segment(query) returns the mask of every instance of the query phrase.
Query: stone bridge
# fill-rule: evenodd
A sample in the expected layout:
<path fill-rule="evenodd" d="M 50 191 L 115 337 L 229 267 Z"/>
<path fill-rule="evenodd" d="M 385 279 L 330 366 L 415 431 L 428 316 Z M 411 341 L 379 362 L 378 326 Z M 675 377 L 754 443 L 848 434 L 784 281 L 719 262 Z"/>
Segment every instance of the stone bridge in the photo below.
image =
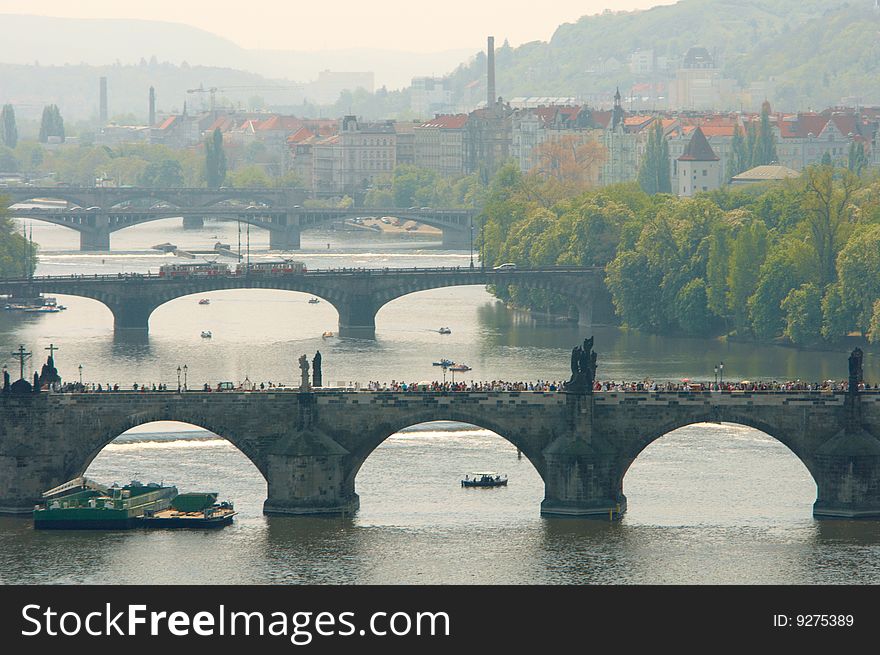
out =
<path fill-rule="evenodd" d="M 784 444 L 804 465 L 817 484 L 815 517 L 880 518 L 880 393 L 760 392 L 598 392 L 592 395 L 557 392 L 352 392 L 321 390 L 306 392 L 273 390 L 261 392 L 129 392 L 0 394 L 0 512 L 26 515 L 43 491 L 82 474 L 102 448 L 127 429 L 152 421 L 173 420 L 201 426 L 229 440 L 254 463 L 269 485 L 263 510 L 268 514 L 337 514 L 357 509 L 356 476 L 363 463 L 384 440 L 406 426 L 437 420 L 460 421 L 492 430 L 518 448 L 534 466 L 546 485 L 541 513 L 550 516 L 619 517 L 627 508 L 623 482 L 626 472 L 645 447 L 672 430 L 700 422 L 730 422 L 757 428 Z"/>
<path fill-rule="evenodd" d="M 177 297 L 227 289 L 261 288 L 299 291 L 323 298 L 339 311 L 339 335 L 375 338 L 375 317 L 381 307 L 392 300 L 414 292 L 441 287 L 469 285 L 513 285 L 556 292 L 568 297 L 578 309 L 580 324 L 588 327 L 592 324 L 594 304 L 609 315 L 610 302 L 604 284 L 604 269 L 600 267 L 546 267 L 536 269 L 506 270 L 451 268 L 320 270 L 288 275 L 230 275 L 207 277 L 165 278 L 154 274 L 150 276 L 40 277 L 17 280 L 0 280 L 0 295 L 34 297 L 39 293 L 62 294 L 92 298 L 106 305 L 113 312 L 115 329 L 133 328 L 147 330 L 151 313 L 159 306 Z"/>
<path fill-rule="evenodd" d="M 59 187 L 9 187 L 0 193 L 11 202 L 10 215 L 65 226 L 80 233 L 80 249 L 84 251 L 110 251 L 110 234 L 115 231 L 153 221 L 183 216 L 185 224 L 200 224 L 206 216 L 246 223 L 269 231 L 271 250 L 299 250 L 302 231 L 346 218 L 368 215 L 411 219 L 440 229 L 443 234 L 443 245 L 450 248 L 466 248 L 471 244 L 474 212 L 466 209 L 402 208 L 310 208 L 301 206 L 303 192 L 281 189 L 175 189 Z M 27 204 L 42 199 L 54 199 L 66 201 L 71 206 L 64 208 L 31 207 Z M 148 206 L 132 205 L 145 202 Z"/>

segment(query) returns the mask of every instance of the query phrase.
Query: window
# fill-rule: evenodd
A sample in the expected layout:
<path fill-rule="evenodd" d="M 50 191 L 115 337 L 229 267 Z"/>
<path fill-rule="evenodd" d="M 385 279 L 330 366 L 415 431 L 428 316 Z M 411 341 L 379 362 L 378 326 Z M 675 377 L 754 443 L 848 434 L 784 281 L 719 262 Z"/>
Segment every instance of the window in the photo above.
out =
<path fill-rule="evenodd" d="M 704 177 L 707 176 L 707 169 L 703 169 L 702 172 L 702 174 Z"/>

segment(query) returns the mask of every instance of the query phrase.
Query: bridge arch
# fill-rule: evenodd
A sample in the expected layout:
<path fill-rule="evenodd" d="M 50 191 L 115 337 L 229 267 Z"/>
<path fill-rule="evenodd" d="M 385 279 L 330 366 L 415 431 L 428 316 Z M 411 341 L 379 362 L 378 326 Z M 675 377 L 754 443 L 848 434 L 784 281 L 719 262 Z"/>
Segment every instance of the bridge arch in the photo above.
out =
<path fill-rule="evenodd" d="M 99 454 L 109 445 L 133 428 L 154 423 L 174 422 L 186 424 L 203 429 L 232 444 L 256 468 L 265 482 L 267 478 L 267 468 L 265 462 L 257 449 L 248 442 L 244 435 L 239 435 L 234 427 L 178 404 L 170 404 L 163 410 L 148 410 L 121 417 L 118 421 L 105 425 L 95 434 L 90 436 L 85 449 L 80 453 L 81 459 L 68 461 L 67 474 L 70 480 L 85 473 Z"/>
<path fill-rule="evenodd" d="M 463 424 L 473 428 L 487 430 L 513 446 L 525 456 L 543 482 L 546 468 L 541 449 L 528 439 L 483 415 L 451 406 L 416 412 L 373 428 L 364 439 L 359 440 L 357 447 L 352 449 L 349 456 L 349 463 L 345 483 L 353 488 L 358 473 L 370 456 L 392 436 L 412 427 L 447 421 Z"/>
<path fill-rule="evenodd" d="M 711 483 L 711 489 L 705 489 L 710 495 L 714 492 L 724 495 L 750 493 L 753 497 L 742 502 L 764 505 L 764 496 L 758 497 L 759 491 L 750 491 L 743 484 L 743 479 L 755 480 L 755 489 L 770 489 L 779 484 L 779 494 L 786 495 L 793 487 L 801 492 L 814 494 L 807 502 L 814 500 L 818 485 L 817 472 L 812 459 L 796 452 L 797 443 L 773 426 L 759 420 L 750 420 L 744 416 L 719 422 L 712 417 L 705 416 L 670 424 L 647 435 L 639 442 L 635 456 L 629 455 L 621 465 L 621 493 L 626 492 L 626 484 L 645 485 L 647 479 L 656 484 L 658 476 L 667 476 L 672 470 L 683 476 L 683 483 L 673 490 L 663 489 L 663 509 L 655 507 L 653 511 L 671 511 L 677 518 L 683 518 L 674 504 L 670 505 L 668 495 L 682 494 L 690 516 L 700 514 L 700 507 L 711 507 L 712 516 L 717 514 L 717 504 L 723 502 L 712 497 L 701 499 L 687 493 Z M 751 466 L 746 472 L 736 467 L 737 463 L 759 457 L 774 464 L 772 472 Z M 758 442 L 731 449 L 737 438 L 730 430 L 737 428 L 747 429 L 741 436 L 754 438 Z M 662 451 L 653 447 L 668 439 L 676 446 L 674 461 L 667 460 Z M 766 511 L 774 516 L 779 510 L 779 501 L 776 495 L 766 496 Z M 812 485 L 812 491 L 800 490 L 800 485 L 807 477 Z M 689 428 L 714 429 L 714 434 L 691 432 Z M 692 440 L 686 448 L 680 443 L 684 439 Z M 785 485 L 779 481 L 780 475 L 787 481 Z M 706 454 L 711 454 L 711 459 L 707 461 Z M 631 471 L 633 478 L 626 477 Z M 650 468 L 641 468 L 643 463 Z"/>
<path fill-rule="evenodd" d="M 700 424 L 732 424 L 753 429 L 766 435 L 786 447 L 806 468 L 814 478 L 813 459 L 806 454 L 799 439 L 758 416 L 742 411 L 731 411 L 728 407 L 722 415 L 716 410 L 675 419 L 654 427 L 642 434 L 632 443 L 624 454 L 627 463 L 623 470 L 623 476 L 630 466 L 647 447 L 668 434 L 685 427 Z"/>

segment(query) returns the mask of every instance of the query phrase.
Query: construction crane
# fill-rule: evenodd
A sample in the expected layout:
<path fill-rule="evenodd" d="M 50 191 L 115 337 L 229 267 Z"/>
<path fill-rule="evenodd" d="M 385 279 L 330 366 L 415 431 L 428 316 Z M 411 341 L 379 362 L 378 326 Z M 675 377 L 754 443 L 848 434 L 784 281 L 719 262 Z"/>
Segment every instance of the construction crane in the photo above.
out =
<path fill-rule="evenodd" d="M 231 86 L 219 87 L 213 86 L 206 88 L 201 84 L 199 88 L 187 89 L 188 94 L 198 93 L 202 94 L 206 93 L 210 93 L 210 110 L 213 114 L 215 110 L 215 98 L 218 91 L 222 92 L 230 90 L 234 91 L 253 90 L 301 90 L 302 86 L 289 86 L 257 85 Z"/>

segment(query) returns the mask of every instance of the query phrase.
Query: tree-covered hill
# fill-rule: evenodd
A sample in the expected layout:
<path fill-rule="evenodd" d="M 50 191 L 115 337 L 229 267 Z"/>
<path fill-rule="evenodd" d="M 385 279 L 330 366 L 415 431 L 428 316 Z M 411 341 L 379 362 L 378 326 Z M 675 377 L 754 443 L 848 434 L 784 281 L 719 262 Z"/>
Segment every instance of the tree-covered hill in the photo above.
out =
<path fill-rule="evenodd" d="M 871 0 L 681 0 L 676 4 L 643 11 L 606 13 L 583 17 L 575 23 L 559 26 L 549 43 L 531 42 L 514 49 L 505 44 L 496 51 L 497 92 L 506 98 L 522 95 L 584 95 L 611 91 L 619 84 L 622 90 L 637 82 L 661 80 L 665 75 L 639 76 L 629 72 L 629 56 L 636 50 L 654 50 L 656 56 L 667 60 L 672 75 L 679 60 L 691 46 L 704 46 L 717 57 L 725 75 L 744 85 L 773 78 L 777 90 L 776 99 L 783 109 L 824 106 L 838 102 L 842 96 L 858 95 L 868 101 L 880 98 L 875 90 L 880 77 L 877 54 L 880 17 Z M 481 54 L 451 74 L 458 91 L 474 81 L 485 84 L 485 56 Z"/>

